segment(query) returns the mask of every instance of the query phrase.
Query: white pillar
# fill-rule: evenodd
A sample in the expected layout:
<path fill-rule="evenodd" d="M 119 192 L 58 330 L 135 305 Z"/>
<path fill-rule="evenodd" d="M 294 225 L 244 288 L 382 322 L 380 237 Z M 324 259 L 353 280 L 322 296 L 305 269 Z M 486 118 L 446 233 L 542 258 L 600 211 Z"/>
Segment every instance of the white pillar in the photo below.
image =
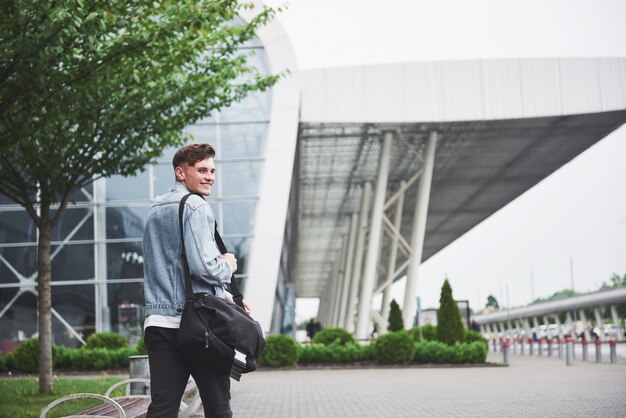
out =
<path fill-rule="evenodd" d="M 327 318 L 327 322 L 328 326 L 334 326 L 333 320 L 336 309 L 336 295 L 338 286 L 339 278 L 339 270 L 340 260 L 337 258 L 333 264 L 328 285 L 328 291 L 327 296 L 328 304 L 329 308 Z"/>
<path fill-rule="evenodd" d="M 383 139 L 374 199 L 368 245 L 364 271 L 359 300 L 356 333 L 357 339 L 365 339 L 368 335 L 368 329 L 370 324 L 371 308 L 373 292 L 376 281 L 376 276 L 382 230 L 383 204 L 384 206 L 387 187 L 390 164 L 390 159 L 393 137 L 393 132 L 385 132 Z"/>
<path fill-rule="evenodd" d="M 604 332 L 604 321 L 602 316 L 600 313 L 600 309 L 601 308 L 598 307 L 594 308 L 594 312 L 596 321 L 596 325 L 598 329 L 598 335 L 602 341 L 605 339 Z"/>
<path fill-rule="evenodd" d="M 345 328 L 347 327 L 346 320 L 346 314 L 348 307 L 348 300 L 350 292 L 350 286 L 352 279 L 352 274 L 356 240 L 358 227 L 358 213 L 352 213 L 348 245 L 346 252 L 345 269 L 342 291 L 342 295 L 339 312 L 339 319 L 338 326 Z"/>
<path fill-rule="evenodd" d="M 611 305 L 610 308 L 614 324 L 616 328 L 616 339 L 620 342 L 624 340 L 624 335 L 619 316 L 615 305 Z"/>
<path fill-rule="evenodd" d="M 96 332 L 107 332 L 111 331 L 110 310 L 108 299 L 108 287 L 106 282 L 107 278 L 107 244 L 105 243 L 106 237 L 106 208 L 102 203 L 106 201 L 106 179 L 98 179 L 93 184 L 93 201 L 95 206 L 93 210 L 94 222 L 94 241 L 96 242 L 94 255 L 95 271 L 95 279 L 98 284 L 95 287 L 95 297 L 96 301 L 95 318 L 95 322 Z"/>
<path fill-rule="evenodd" d="M 386 283 L 391 280 L 394 273 L 396 264 L 399 240 L 398 234 L 394 234 L 391 240 L 391 244 L 389 258 L 387 266 L 387 270 Z M 399 232 L 402 217 L 402 213 L 404 201 L 404 192 L 400 194 L 397 200 L 394 215 L 393 224 Z M 388 319 L 389 311 L 391 283 L 383 291 L 383 295 L 381 305 L 381 314 L 384 319 Z M 400 189 L 403 190 L 406 183 L 403 179 L 400 184 Z"/>
<path fill-rule="evenodd" d="M 357 233 L 356 245 L 349 296 L 345 320 L 346 328 L 351 332 L 353 328 L 353 316 L 356 305 L 357 296 L 361 279 L 361 275 L 365 242 L 365 238 L 367 227 L 369 203 L 371 192 L 371 182 L 366 182 L 363 187 L 363 191 L 361 203 L 361 207 L 359 213 L 359 225 Z"/>
<path fill-rule="evenodd" d="M 425 152 L 424 165 L 424 169 L 419 181 L 417 199 L 415 210 L 411 243 L 412 253 L 411 258 L 411 262 L 408 268 L 404 298 L 403 310 L 404 322 L 404 327 L 407 329 L 413 327 L 413 318 L 416 306 L 416 293 L 418 273 L 422 257 L 427 215 L 434 164 L 437 139 L 437 132 L 434 131 L 430 133 Z"/>
<path fill-rule="evenodd" d="M 586 340 L 590 342 L 591 338 L 588 326 L 589 325 L 584 308 L 579 310 L 579 315 L 583 324 L 584 334 Z"/>
<path fill-rule="evenodd" d="M 337 285 L 334 296 L 334 304 L 333 317 L 332 322 L 334 328 L 339 326 L 341 307 L 342 296 L 342 292 L 344 287 L 343 283 L 344 283 L 346 279 L 345 274 L 345 262 L 348 244 L 348 237 L 344 236 L 341 250 L 340 255 L 338 260 L 339 264 L 338 266 Z"/>

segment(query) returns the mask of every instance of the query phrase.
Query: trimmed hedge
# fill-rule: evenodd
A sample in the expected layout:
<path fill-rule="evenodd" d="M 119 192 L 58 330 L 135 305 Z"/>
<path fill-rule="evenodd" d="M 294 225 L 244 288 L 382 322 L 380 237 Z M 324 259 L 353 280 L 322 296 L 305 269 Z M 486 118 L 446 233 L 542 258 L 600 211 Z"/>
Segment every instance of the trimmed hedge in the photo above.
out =
<path fill-rule="evenodd" d="M 21 372 L 30 373 L 35 373 L 39 371 L 39 339 L 32 339 L 23 342 L 7 356 L 7 367 Z M 56 345 L 52 344 L 52 354 L 53 364 L 58 354 L 59 349 Z"/>
<path fill-rule="evenodd" d="M 343 345 L 338 343 L 334 343 L 329 345 L 317 344 L 316 343 L 300 347 L 299 363 L 304 364 L 326 364 L 351 363 L 371 360 L 374 358 L 373 353 L 373 345 L 361 345 L 357 343 L 350 343 Z"/>
<path fill-rule="evenodd" d="M 83 348 L 88 349 L 104 348 L 105 349 L 118 349 L 128 347 L 128 343 L 125 337 L 119 334 L 112 332 L 102 332 L 100 333 L 95 333 L 90 335 L 86 341 L 86 343 Z"/>
<path fill-rule="evenodd" d="M 260 363 L 266 366 L 275 368 L 278 367 L 294 366 L 298 360 L 299 351 L 297 342 L 291 337 L 283 334 L 274 334 L 267 337 L 267 344 L 262 353 L 260 359 Z"/>
<path fill-rule="evenodd" d="M 318 344 L 329 345 L 334 343 L 338 343 L 340 345 L 344 345 L 352 343 L 355 343 L 354 337 L 346 330 L 342 328 L 324 328 L 316 333 L 313 339 L 313 343 Z"/>
<path fill-rule="evenodd" d="M 485 362 L 488 349 L 482 342 L 478 341 L 470 343 L 457 343 L 450 345 L 437 341 L 428 341 L 415 344 L 415 351 L 414 362 L 419 363 L 450 364 L 473 364 Z"/>
<path fill-rule="evenodd" d="M 379 364 L 400 364 L 410 362 L 414 356 L 414 341 L 412 335 L 406 331 L 398 331 L 382 335 L 375 340 L 374 345 L 374 357 Z"/>
<path fill-rule="evenodd" d="M 437 328 L 431 324 L 427 324 L 421 327 L 414 327 L 409 330 L 415 341 L 420 341 L 420 328 L 421 330 L 421 335 L 422 341 L 432 341 L 436 340 Z"/>

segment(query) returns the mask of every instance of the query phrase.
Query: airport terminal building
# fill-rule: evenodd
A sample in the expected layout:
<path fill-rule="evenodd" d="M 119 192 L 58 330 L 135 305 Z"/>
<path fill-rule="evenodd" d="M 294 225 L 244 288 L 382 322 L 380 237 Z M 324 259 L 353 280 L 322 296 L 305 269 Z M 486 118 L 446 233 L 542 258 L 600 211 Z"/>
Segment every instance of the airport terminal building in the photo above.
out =
<path fill-rule="evenodd" d="M 319 320 L 326 326 L 344 326 L 361 338 L 368 335 L 372 323 L 383 321 L 390 284 L 406 275 L 405 324 L 412 324 L 420 264 L 626 122 L 626 58 L 555 58 L 418 62 L 298 71 L 290 41 L 278 22 L 273 22 L 247 48 L 255 50 L 254 64 L 267 74 L 291 70 L 269 93 L 258 93 L 187 128 L 197 142 L 208 142 L 216 146 L 217 179 L 210 200 L 229 250 L 238 256 L 244 295 L 267 333 L 293 333 L 295 297 L 320 298 Z M 174 183 L 171 161 L 175 149 L 166 149 L 157 163 L 129 178 L 115 176 L 97 181 L 76 193 L 76 205 L 70 205 L 54 232 L 52 250 L 53 339 L 55 343 L 78 347 L 93 331 L 116 331 L 134 341 L 143 334 L 143 229 L 151 202 Z M 37 334 L 37 230 L 24 209 L 0 195 L 0 349 L 4 351 Z M 383 293 L 383 308 L 371 305 L 374 294 Z"/>

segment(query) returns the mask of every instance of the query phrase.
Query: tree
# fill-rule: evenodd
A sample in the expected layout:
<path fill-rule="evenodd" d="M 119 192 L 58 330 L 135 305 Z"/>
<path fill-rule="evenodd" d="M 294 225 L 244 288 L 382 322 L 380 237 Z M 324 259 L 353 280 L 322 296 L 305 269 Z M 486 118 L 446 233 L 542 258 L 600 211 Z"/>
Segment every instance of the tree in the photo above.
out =
<path fill-rule="evenodd" d="M 403 321 L 402 312 L 397 302 L 393 298 L 390 304 L 390 309 L 388 319 L 388 330 L 392 332 L 399 331 L 404 329 L 404 325 Z"/>
<path fill-rule="evenodd" d="M 39 229 L 37 261 L 40 356 L 40 393 L 52 392 L 50 257 L 51 233 L 70 201 L 72 193 L 99 178 L 119 174 L 125 176 L 132 175 L 159 156 L 164 148 L 182 144 L 185 140 L 182 129 L 219 109 L 243 98 L 250 92 L 265 90 L 275 83 L 280 76 L 261 76 L 248 62 L 249 55 L 237 49 L 255 36 L 255 31 L 270 20 L 277 10 L 266 8 L 252 11 L 256 15 L 247 23 L 239 22 L 237 14 L 253 7 L 234 0 L 68 0 L 61 2 L 34 2 L 23 0 L 8 0 L 0 8 L 0 192 L 24 207 Z"/>
<path fill-rule="evenodd" d="M 463 341 L 465 331 L 460 312 L 457 305 L 452 295 L 452 290 L 448 280 L 446 279 L 441 289 L 440 306 L 437 315 L 437 340 L 445 343 L 451 345 L 458 341 Z"/>
<path fill-rule="evenodd" d="M 489 295 L 487 299 L 487 303 L 486 303 L 485 307 L 492 307 L 496 309 L 499 309 L 499 305 L 496 298 L 492 295 Z"/>

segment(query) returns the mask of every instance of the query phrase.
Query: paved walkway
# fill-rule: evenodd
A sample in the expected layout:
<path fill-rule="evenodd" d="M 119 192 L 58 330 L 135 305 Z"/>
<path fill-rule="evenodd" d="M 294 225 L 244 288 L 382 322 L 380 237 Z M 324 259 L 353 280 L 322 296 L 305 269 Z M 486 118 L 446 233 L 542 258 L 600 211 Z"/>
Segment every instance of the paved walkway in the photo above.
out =
<path fill-rule="evenodd" d="M 531 357 L 517 355 L 511 357 L 511 367 L 447 368 L 379 368 L 367 369 L 260 371 L 244 376 L 241 382 L 232 381 L 232 407 L 235 417 L 309 417 L 313 418 L 334 417 L 572 417 L 626 417 L 626 362 L 622 357 L 615 365 L 576 362 L 573 366 L 566 366 L 564 359 Z M 502 362 L 501 353 L 490 353 L 489 361 Z"/>

